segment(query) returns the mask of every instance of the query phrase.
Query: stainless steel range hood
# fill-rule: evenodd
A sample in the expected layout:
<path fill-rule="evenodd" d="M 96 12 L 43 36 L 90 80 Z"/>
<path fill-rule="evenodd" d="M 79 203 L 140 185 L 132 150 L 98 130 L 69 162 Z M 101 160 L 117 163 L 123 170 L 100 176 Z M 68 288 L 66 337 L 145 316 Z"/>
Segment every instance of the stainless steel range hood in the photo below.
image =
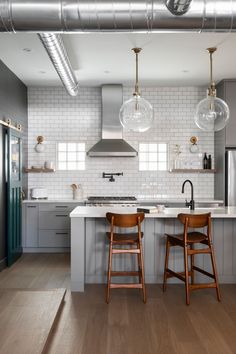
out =
<path fill-rule="evenodd" d="M 122 105 L 123 101 L 123 90 L 122 85 L 103 85 L 102 88 L 102 139 L 91 148 L 87 153 L 88 156 L 95 157 L 133 157 L 138 155 L 137 151 L 123 139 L 123 129 L 119 120 L 119 110 Z"/>

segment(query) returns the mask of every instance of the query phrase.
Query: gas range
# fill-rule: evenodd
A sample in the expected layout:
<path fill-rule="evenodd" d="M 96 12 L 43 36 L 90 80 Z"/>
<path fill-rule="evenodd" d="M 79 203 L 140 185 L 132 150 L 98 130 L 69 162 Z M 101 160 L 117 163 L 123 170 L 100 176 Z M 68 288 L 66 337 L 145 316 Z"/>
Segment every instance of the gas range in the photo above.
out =
<path fill-rule="evenodd" d="M 138 202 L 135 196 L 92 196 L 90 198 L 89 196 L 86 202 L 86 205 L 91 206 L 137 206 Z"/>

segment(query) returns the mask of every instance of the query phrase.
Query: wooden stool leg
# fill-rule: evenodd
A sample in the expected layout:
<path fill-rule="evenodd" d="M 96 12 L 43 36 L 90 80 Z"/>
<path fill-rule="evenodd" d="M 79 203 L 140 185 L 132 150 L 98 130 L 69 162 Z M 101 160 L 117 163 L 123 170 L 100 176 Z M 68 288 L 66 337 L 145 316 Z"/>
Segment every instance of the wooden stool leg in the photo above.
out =
<path fill-rule="evenodd" d="M 141 266 L 141 262 L 140 255 L 138 252 L 137 257 L 138 266 L 139 278 L 139 282 L 141 285 L 142 281 Z"/>
<path fill-rule="evenodd" d="M 195 280 L 194 271 L 193 266 L 194 268 L 194 254 L 191 254 L 191 284 L 194 284 Z M 192 245 L 190 247 L 192 251 L 194 249 L 194 245 Z"/>
<path fill-rule="evenodd" d="M 184 248 L 184 259 L 185 275 L 185 283 L 186 299 L 186 304 L 188 305 L 190 304 L 189 287 L 189 279 L 188 262 L 188 247 L 185 243 Z"/>
<path fill-rule="evenodd" d="M 218 301 L 221 301 L 221 298 L 219 286 L 218 277 L 216 267 L 216 263 L 215 258 L 214 249 L 212 245 L 212 244 L 209 245 L 211 252 L 211 257 L 213 272 L 215 279 L 216 287 L 217 297 Z"/>
<path fill-rule="evenodd" d="M 142 242 L 139 242 L 140 254 L 141 270 L 141 280 L 142 284 L 143 298 L 143 302 L 146 303 L 146 292 L 145 281 L 144 268 L 143 255 Z"/>
<path fill-rule="evenodd" d="M 112 262 L 112 244 L 110 241 L 109 247 L 109 251 L 108 266 L 107 283 L 106 300 L 107 303 L 109 303 L 110 297 L 110 288 L 111 278 Z"/>
<path fill-rule="evenodd" d="M 166 244 L 166 248 L 165 263 L 164 270 L 163 287 L 163 292 L 167 291 L 166 290 L 167 276 L 167 272 L 169 257 L 170 247 L 170 243 L 168 239 L 168 238 L 167 236 Z"/>

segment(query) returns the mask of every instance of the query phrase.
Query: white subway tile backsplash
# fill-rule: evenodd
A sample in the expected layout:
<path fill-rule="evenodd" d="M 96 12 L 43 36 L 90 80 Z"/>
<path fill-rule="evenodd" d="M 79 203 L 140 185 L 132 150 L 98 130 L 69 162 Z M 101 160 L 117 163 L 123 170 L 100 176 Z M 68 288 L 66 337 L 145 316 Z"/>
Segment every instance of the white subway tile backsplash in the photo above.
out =
<path fill-rule="evenodd" d="M 181 184 L 187 178 L 191 178 L 194 184 L 196 197 L 203 198 L 213 198 L 214 174 L 173 174 L 166 171 L 139 171 L 139 158 L 96 158 L 86 157 L 85 166 L 85 171 L 57 171 L 52 174 L 28 174 L 28 189 L 35 187 L 44 187 L 48 189 L 50 198 L 72 198 L 72 191 L 70 186 L 73 182 L 82 184 L 85 196 L 92 195 L 133 195 L 141 197 L 181 197 Z M 28 90 L 29 117 L 28 148 L 28 166 L 43 166 L 45 161 L 53 161 L 56 165 L 56 147 L 58 142 L 77 142 L 86 143 L 86 151 L 101 138 L 101 88 L 81 87 L 78 97 L 69 97 L 63 88 L 55 87 L 33 87 Z M 193 120 L 196 103 L 204 97 L 206 92 L 205 88 L 199 87 L 142 87 L 142 95 L 153 105 L 155 113 L 154 125 L 150 130 L 144 133 L 135 133 L 124 130 L 124 137 L 134 148 L 138 149 L 140 143 L 169 143 L 169 166 L 172 167 L 173 149 L 177 143 L 181 146 L 181 156 L 182 164 L 186 166 L 198 166 L 201 162 L 201 155 L 198 160 L 189 150 L 190 144 L 189 140 L 192 135 L 198 136 L 200 153 L 208 152 L 213 157 L 214 147 L 214 138 L 212 133 L 199 131 Z M 37 135 L 43 135 L 45 139 L 46 152 L 39 154 L 34 151 Z M 102 178 L 102 171 L 107 172 L 123 172 L 124 176 L 117 177 L 114 183 Z M 123 87 L 124 101 L 132 96 L 133 88 Z"/>

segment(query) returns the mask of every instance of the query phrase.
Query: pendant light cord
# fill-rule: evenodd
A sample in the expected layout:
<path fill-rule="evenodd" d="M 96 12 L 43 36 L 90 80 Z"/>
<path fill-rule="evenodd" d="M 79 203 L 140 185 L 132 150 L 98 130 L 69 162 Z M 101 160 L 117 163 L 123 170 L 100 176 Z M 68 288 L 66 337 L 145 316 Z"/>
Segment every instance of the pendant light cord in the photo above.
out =
<path fill-rule="evenodd" d="M 136 96 L 140 96 L 139 85 L 139 78 L 138 63 L 138 55 L 142 49 L 140 48 L 134 48 L 131 50 L 133 50 L 136 56 L 136 78 L 135 87 L 135 91 L 133 95 Z"/>
<path fill-rule="evenodd" d="M 212 52 L 210 52 L 210 85 L 212 85 L 213 79 L 213 74 L 212 59 Z"/>
<path fill-rule="evenodd" d="M 216 95 L 215 82 L 214 84 L 213 77 L 213 57 L 212 59 L 213 53 L 218 49 L 215 47 L 210 47 L 212 48 L 207 48 L 207 50 L 210 55 L 210 85 L 208 91 L 208 95 L 212 97 L 215 97 Z"/>

